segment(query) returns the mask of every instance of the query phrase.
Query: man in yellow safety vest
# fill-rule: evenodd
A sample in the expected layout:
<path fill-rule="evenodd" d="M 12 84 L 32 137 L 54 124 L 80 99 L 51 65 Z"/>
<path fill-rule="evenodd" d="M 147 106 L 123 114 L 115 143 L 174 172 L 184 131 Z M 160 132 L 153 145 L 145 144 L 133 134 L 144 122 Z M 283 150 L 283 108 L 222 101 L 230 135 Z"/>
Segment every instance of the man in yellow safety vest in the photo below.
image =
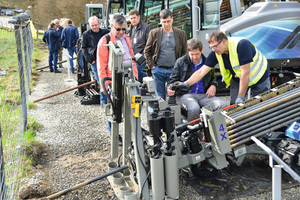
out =
<path fill-rule="evenodd" d="M 266 59 L 258 49 L 248 40 L 243 38 L 231 37 L 227 38 L 223 32 L 215 31 L 208 37 L 208 42 L 212 50 L 205 61 L 205 65 L 195 72 L 187 81 L 179 83 L 179 87 L 187 87 L 196 83 L 200 80 L 217 64 L 219 64 L 221 75 L 227 86 L 230 86 L 230 104 L 238 104 L 244 101 L 247 90 L 251 88 L 253 96 L 255 96 L 266 91 L 271 88 L 269 73 L 269 67 Z"/>

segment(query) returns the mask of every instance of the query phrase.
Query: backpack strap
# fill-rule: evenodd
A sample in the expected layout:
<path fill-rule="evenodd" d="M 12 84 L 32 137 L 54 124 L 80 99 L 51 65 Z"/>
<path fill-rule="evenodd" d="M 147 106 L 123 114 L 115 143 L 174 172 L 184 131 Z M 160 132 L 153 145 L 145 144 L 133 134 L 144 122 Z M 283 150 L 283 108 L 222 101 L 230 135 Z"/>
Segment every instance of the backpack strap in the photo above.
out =
<path fill-rule="evenodd" d="M 108 32 L 107 34 L 103 36 L 106 38 L 107 42 L 108 45 L 110 41 L 110 36 Z"/>

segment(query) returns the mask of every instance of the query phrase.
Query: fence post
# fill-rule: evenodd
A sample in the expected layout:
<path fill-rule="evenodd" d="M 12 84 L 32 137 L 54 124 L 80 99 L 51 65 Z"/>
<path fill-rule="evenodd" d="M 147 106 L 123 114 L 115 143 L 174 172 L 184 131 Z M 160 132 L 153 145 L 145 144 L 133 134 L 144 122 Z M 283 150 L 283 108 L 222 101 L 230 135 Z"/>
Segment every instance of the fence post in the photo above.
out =
<path fill-rule="evenodd" d="M 6 191 L 5 180 L 5 176 L 4 159 L 3 148 L 2 144 L 2 140 L 1 125 L 0 127 L 0 160 L 1 164 L 0 169 L 0 178 L 1 176 L 0 185 L 0 199 L 2 200 L 6 200 Z"/>
<path fill-rule="evenodd" d="M 28 23 L 24 26 L 22 26 L 22 33 L 24 48 L 25 65 L 26 76 L 27 84 L 27 93 L 30 94 L 31 94 L 30 91 L 30 81 L 29 64 L 29 59 L 28 44 L 28 40 L 26 36 L 28 35 L 28 24 L 30 23 Z"/>
<path fill-rule="evenodd" d="M 21 41 L 20 30 L 20 26 L 17 24 L 14 25 L 15 34 L 16 46 L 17 46 L 18 62 L 19 76 L 21 95 L 22 108 L 23 124 L 23 130 L 24 132 L 27 128 L 27 121 L 28 123 L 27 116 L 27 112 L 26 93 L 25 89 L 24 72 L 23 64 L 22 51 Z"/>

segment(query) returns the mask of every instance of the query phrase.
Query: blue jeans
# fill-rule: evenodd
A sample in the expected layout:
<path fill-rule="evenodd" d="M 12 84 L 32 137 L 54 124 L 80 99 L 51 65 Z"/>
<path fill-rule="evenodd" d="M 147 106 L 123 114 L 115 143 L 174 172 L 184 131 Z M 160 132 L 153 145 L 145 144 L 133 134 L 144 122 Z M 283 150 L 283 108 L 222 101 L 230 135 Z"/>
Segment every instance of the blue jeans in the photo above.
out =
<path fill-rule="evenodd" d="M 251 90 L 252 96 L 255 96 L 260 94 L 266 91 L 271 89 L 270 77 L 269 79 L 269 76 L 266 80 L 259 84 L 257 84 L 250 86 Z M 233 79 L 231 79 L 230 86 L 230 103 L 231 105 L 234 104 L 236 99 L 238 95 L 239 87 L 239 81 L 237 81 Z"/>
<path fill-rule="evenodd" d="M 159 67 L 155 65 L 155 67 L 156 68 L 152 69 L 152 75 L 154 80 L 155 86 L 155 92 L 156 96 L 159 96 L 165 100 L 166 100 L 166 84 L 169 80 L 170 76 L 172 72 L 172 69 L 168 69 L 160 68 Z"/>
<path fill-rule="evenodd" d="M 97 63 L 96 62 L 93 64 L 91 64 L 91 68 L 95 78 L 98 84 L 99 85 L 100 85 L 98 73 L 97 68 Z"/>
<path fill-rule="evenodd" d="M 136 64 L 138 72 L 138 80 L 141 84 L 143 80 L 143 78 L 147 76 L 146 73 L 143 72 L 144 67 L 146 66 L 146 62 L 145 62 L 141 65 Z"/>
<path fill-rule="evenodd" d="M 83 66 L 82 55 L 83 57 L 82 51 L 80 51 L 79 58 L 77 58 L 78 60 L 79 65 L 78 67 L 78 71 L 81 70 L 79 71 L 83 72 Z"/>
<path fill-rule="evenodd" d="M 71 58 L 69 58 L 70 68 L 70 69 L 73 73 L 75 71 L 74 67 L 73 58 L 74 52 L 76 55 L 76 50 L 75 46 L 73 47 L 67 48 L 68 52 L 68 53 Z"/>
<path fill-rule="evenodd" d="M 58 51 L 56 51 L 50 52 L 49 50 L 49 57 L 48 59 L 50 71 L 51 69 L 52 71 L 54 66 L 54 71 L 58 70 L 57 69 L 58 55 Z"/>

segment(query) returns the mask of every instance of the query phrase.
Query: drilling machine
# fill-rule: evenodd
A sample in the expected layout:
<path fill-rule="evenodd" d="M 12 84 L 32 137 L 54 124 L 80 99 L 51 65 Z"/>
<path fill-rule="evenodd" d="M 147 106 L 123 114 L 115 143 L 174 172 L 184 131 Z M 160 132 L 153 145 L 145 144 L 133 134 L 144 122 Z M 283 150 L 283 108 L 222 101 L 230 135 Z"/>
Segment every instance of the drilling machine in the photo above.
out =
<path fill-rule="evenodd" d="M 134 78 L 133 65 L 133 60 L 123 62 L 124 49 L 119 41 L 115 45 L 110 41 L 108 45 L 110 50 L 109 68 L 112 72 L 112 77 L 102 78 L 102 85 L 106 85 L 105 90 L 109 100 L 105 109 L 109 120 L 112 124 L 111 141 L 111 158 L 119 158 L 119 162 L 113 165 L 113 161 L 108 164 L 116 168 L 123 165 L 129 165 L 127 169 L 117 176 L 112 175 L 107 178 L 119 199 L 179 199 L 179 169 L 190 168 L 194 174 L 200 174 L 200 166 L 207 163 L 216 170 L 225 169 L 230 163 L 241 164 L 247 154 L 266 154 L 255 143 L 251 142 L 250 136 L 254 136 L 258 138 L 292 166 L 300 167 L 300 145 L 299 140 L 300 130 L 300 79 L 295 79 L 252 98 L 242 103 L 223 110 L 212 111 L 210 106 L 203 107 L 199 119 L 192 122 L 181 123 L 180 107 L 176 105 L 170 107 L 165 101 L 149 93 L 144 89 L 152 85 L 151 80 L 141 86 Z M 142 129 L 141 122 L 142 104 L 146 102 L 148 130 Z M 122 154 L 118 156 L 118 148 L 119 126 L 123 122 L 123 133 L 121 133 L 123 140 Z M 278 130 L 291 124 L 289 131 L 285 133 Z M 104 84 L 111 79 L 112 84 Z"/>

